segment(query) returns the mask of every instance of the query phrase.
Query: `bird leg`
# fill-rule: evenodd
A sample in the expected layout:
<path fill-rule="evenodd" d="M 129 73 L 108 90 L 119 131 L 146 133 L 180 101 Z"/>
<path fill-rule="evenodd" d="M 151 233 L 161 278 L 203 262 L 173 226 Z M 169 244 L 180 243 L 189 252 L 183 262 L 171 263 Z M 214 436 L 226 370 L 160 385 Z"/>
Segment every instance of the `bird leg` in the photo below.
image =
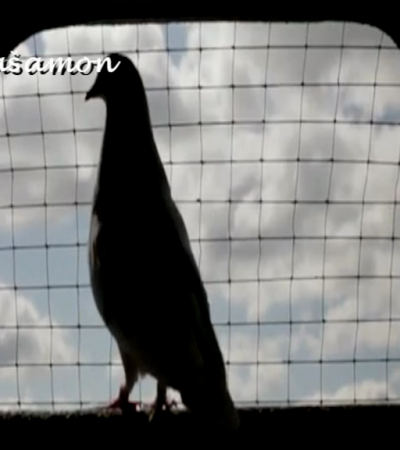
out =
<path fill-rule="evenodd" d="M 120 409 L 123 411 L 130 409 L 138 410 L 140 403 L 138 402 L 129 402 L 129 396 L 137 380 L 138 376 L 138 371 L 137 366 L 132 358 L 129 354 L 125 352 L 119 347 L 121 358 L 123 364 L 125 375 L 126 383 L 123 385 L 121 385 L 118 398 L 116 399 L 108 405 L 108 409 Z"/>
<path fill-rule="evenodd" d="M 164 406 L 169 412 L 173 406 L 177 406 L 175 399 L 168 403 L 167 396 L 167 389 L 165 384 L 159 381 L 157 383 L 157 393 L 156 398 L 154 402 L 151 406 L 149 418 L 149 421 L 153 421 L 155 417 L 159 415 L 162 410 Z"/>
<path fill-rule="evenodd" d="M 120 409 L 123 411 L 129 409 L 127 408 L 131 408 L 137 411 L 139 407 L 140 403 L 138 402 L 133 402 L 129 401 L 129 395 L 130 393 L 127 387 L 127 385 L 121 385 L 118 397 L 108 405 L 107 409 Z"/>

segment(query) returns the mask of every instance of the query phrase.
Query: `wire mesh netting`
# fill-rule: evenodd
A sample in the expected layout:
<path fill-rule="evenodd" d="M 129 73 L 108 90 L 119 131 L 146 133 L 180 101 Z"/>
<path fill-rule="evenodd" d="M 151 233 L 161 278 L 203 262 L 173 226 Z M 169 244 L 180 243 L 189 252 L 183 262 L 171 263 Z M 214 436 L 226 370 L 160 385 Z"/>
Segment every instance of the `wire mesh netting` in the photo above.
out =
<path fill-rule="evenodd" d="M 400 316 L 397 195 L 399 190 L 400 112 L 400 58 L 394 42 L 379 29 L 355 24 L 332 23 L 310 24 L 193 23 L 187 24 L 75 27 L 41 32 L 14 49 L 23 62 L 34 55 L 46 62 L 53 58 L 101 59 L 110 52 L 121 52 L 136 62 L 146 87 L 156 142 L 171 184 L 172 193 L 184 217 L 209 297 L 212 316 L 227 366 L 230 389 L 236 405 L 396 401 L 400 393 Z M 29 73 L 25 67 L 21 74 L 1 73 L 0 128 L 0 402 L 2 408 L 72 408 L 106 403 L 117 394 L 123 373 L 118 352 L 95 307 L 89 284 L 87 260 L 88 227 L 92 197 L 104 127 L 105 105 L 100 101 L 85 103 L 84 98 L 96 75 L 95 69 L 89 74 Z M 130 399 L 153 401 L 156 383 L 148 377 L 136 386 Z M 132 166 L 132 176 L 140 176 L 140 168 Z"/>

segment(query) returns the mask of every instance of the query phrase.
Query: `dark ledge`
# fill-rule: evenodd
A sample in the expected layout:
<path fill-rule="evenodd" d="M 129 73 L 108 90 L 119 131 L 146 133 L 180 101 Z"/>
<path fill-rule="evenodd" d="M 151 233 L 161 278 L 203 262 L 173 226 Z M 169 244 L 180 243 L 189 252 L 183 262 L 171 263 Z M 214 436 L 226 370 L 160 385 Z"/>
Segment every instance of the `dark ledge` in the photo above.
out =
<path fill-rule="evenodd" d="M 246 443 L 254 437 L 268 446 L 292 442 L 320 443 L 340 439 L 345 444 L 359 445 L 363 442 L 374 445 L 374 441 L 382 446 L 383 440 L 391 435 L 385 429 L 396 425 L 396 419 L 400 414 L 400 405 L 383 405 L 368 406 L 296 407 L 240 409 L 241 425 L 239 432 L 230 435 L 200 419 L 195 415 L 185 411 L 173 413 L 163 412 L 154 423 L 149 424 L 146 412 L 124 414 L 102 410 L 91 410 L 75 412 L 9 412 L 0 414 L 0 431 L 10 431 L 10 436 L 19 441 L 26 437 L 32 443 L 32 433 L 39 431 L 43 439 L 46 435 L 51 443 L 72 439 L 84 446 L 98 442 L 106 445 L 111 438 L 117 447 L 123 441 L 130 442 L 129 447 L 135 448 L 135 439 L 146 438 L 146 443 L 158 441 L 171 446 L 182 439 L 186 447 L 190 441 L 190 447 L 201 441 L 210 444 L 217 438 L 224 438 L 221 442 Z M 88 436 L 88 442 L 82 441 L 83 436 Z M 46 430 L 41 426 L 46 424 Z"/>

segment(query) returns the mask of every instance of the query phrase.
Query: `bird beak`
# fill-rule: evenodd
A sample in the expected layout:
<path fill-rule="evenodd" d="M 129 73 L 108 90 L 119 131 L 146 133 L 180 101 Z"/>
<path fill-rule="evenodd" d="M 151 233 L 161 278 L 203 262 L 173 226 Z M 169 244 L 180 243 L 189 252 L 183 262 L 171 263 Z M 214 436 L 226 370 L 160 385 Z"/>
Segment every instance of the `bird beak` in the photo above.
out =
<path fill-rule="evenodd" d="M 93 95 L 91 90 L 89 90 L 86 95 L 85 97 L 85 101 L 87 101 L 91 99 L 92 97 L 93 99 Z"/>
<path fill-rule="evenodd" d="M 86 101 L 90 100 L 91 99 L 99 97 L 98 86 L 97 87 L 97 82 L 95 82 L 90 90 L 86 93 L 85 100 Z"/>

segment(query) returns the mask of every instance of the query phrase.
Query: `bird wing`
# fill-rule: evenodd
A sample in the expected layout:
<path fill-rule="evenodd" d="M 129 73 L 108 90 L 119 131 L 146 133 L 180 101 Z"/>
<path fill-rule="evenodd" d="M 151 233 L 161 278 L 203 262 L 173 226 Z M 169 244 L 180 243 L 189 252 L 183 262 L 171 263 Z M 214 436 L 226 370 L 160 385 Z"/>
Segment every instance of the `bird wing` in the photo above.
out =
<path fill-rule="evenodd" d="M 168 192 L 163 203 L 166 220 L 171 243 L 182 278 L 190 289 L 184 289 L 189 295 L 178 295 L 178 299 L 171 298 L 172 302 L 177 302 L 179 308 L 183 310 L 183 320 L 187 323 L 182 325 L 183 334 L 174 349 L 169 348 L 168 353 L 173 355 L 172 359 L 175 364 L 168 364 L 164 366 L 169 380 L 177 380 L 177 386 L 170 385 L 180 391 L 182 400 L 192 411 L 204 413 L 231 427 L 236 428 L 240 421 L 228 389 L 224 360 L 211 320 L 210 310 L 206 292 L 190 246 L 189 237 L 182 216 Z M 212 407 L 210 412 L 210 403 Z"/>
<path fill-rule="evenodd" d="M 183 295 L 178 294 L 178 299 L 171 298 L 171 301 L 177 301 L 183 314 L 183 320 L 188 324 L 184 328 L 189 335 L 183 337 L 180 351 L 184 351 L 183 361 L 188 357 L 186 361 L 193 369 L 198 370 L 202 373 L 213 373 L 225 384 L 225 368 L 222 355 L 211 320 L 210 308 L 205 288 L 191 248 L 187 230 L 181 214 L 171 196 L 170 192 L 165 189 L 162 205 L 162 215 L 165 219 L 162 224 L 167 228 L 170 241 L 170 247 L 173 251 L 174 260 L 178 267 L 180 278 L 187 288 L 183 290 Z"/>

